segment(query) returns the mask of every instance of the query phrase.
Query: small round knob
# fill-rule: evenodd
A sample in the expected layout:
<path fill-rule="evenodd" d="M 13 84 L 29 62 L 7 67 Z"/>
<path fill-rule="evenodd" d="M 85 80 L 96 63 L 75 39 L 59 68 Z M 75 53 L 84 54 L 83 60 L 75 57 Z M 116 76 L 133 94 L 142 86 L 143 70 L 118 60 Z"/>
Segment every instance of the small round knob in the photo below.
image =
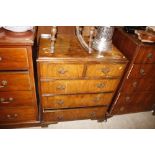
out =
<path fill-rule="evenodd" d="M 136 82 L 138 81 L 134 81 L 132 84 L 133 87 L 136 88 L 138 83 Z"/>
<path fill-rule="evenodd" d="M 0 61 L 2 61 L 2 57 L 0 57 Z"/>
<path fill-rule="evenodd" d="M 125 99 L 126 102 L 130 102 L 131 100 L 131 99 L 128 95 Z"/>
<path fill-rule="evenodd" d="M 6 80 L 2 80 L 1 83 L 3 86 L 6 86 L 8 82 Z"/>
<path fill-rule="evenodd" d="M 140 69 L 140 74 L 143 76 L 146 74 L 144 69 Z"/>

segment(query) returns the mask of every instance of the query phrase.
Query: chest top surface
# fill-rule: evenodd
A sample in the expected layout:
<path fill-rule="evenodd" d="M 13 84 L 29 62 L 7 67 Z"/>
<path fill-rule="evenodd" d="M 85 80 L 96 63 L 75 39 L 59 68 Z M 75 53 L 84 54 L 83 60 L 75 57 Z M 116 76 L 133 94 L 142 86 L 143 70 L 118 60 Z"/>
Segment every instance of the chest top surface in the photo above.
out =
<path fill-rule="evenodd" d="M 13 32 L 6 30 L 2 28 L 0 28 L 0 45 L 33 45 L 34 41 L 35 31 L 31 32 L 33 31 L 22 32 L 22 33 L 20 32 L 16 33 L 18 32 Z"/>
<path fill-rule="evenodd" d="M 66 35 L 58 35 L 56 40 L 55 47 L 55 51 L 52 55 L 52 53 L 49 53 L 50 45 L 50 39 L 45 38 L 41 38 L 40 40 L 38 57 L 38 61 L 60 61 L 93 61 L 110 62 L 108 61 L 116 62 L 120 62 L 124 63 L 128 61 L 127 60 L 125 56 L 114 46 L 113 45 L 112 51 L 106 53 L 106 52 L 104 53 L 102 57 L 99 58 L 97 52 L 95 52 L 95 51 L 90 54 L 81 46 L 76 36 Z"/>

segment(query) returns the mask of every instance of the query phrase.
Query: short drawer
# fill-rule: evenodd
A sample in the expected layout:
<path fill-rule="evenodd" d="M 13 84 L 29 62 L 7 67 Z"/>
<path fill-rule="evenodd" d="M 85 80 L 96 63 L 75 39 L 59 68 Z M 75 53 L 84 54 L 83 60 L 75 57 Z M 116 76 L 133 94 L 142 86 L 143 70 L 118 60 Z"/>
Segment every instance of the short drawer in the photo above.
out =
<path fill-rule="evenodd" d="M 141 46 L 139 50 L 137 57 L 136 55 L 135 63 L 155 63 L 155 46 L 151 45 L 153 46 Z"/>
<path fill-rule="evenodd" d="M 128 113 L 139 112 L 148 111 L 152 110 L 155 104 L 155 98 L 154 93 L 144 92 L 137 92 L 132 94 L 120 93 L 118 96 L 118 97 L 114 103 L 114 108 L 113 106 L 112 114 L 121 114 Z"/>
<path fill-rule="evenodd" d="M 25 48 L 0 48 L 0 70 L 25 70 L 29 68 L 28 57 L 27 53 L 27 49 Z"/>
<path fill-rule="evenodd" d="M 42 103 L 44 108 L 47 109 L 52 109 L 69 108 L 80 107 L 97 106 L 108 106 L 110 103 L 112 99 L 113 93 L 106 93 L 102 94 L 90 94 L 74 95 L 58 95 L 49 97 L 43 96 L 42 99 Z"/>
<path fill-rule="evenodd" d="M 92 65 L 87 65 L 86 77 L 121 77 L 122 74 L 126 66 L 126 64 L 94 64 Z"/>
<path fill-rule="evenodd" d="M 111 92 L 115 90 L 119 82 L 119 79 L 109 79 L 107 80 L 64 80 L 46 81 L 42 81 L 41 84 L 41 88 L 42 94 L 64 94 L 81 93 L 89 93 L 106 92 Z"/>
<path fill-rule="evenodd" d="M 23 90 L 31 90 L 31 85 L 30 81 L 29 72 L 0 72 L 0 91 L 8 91 Z"/>
<path fill-rule="evenodd" d="M 155 78 L 155 71 L 154 73 L 155 69 L 155 64 L 134 64 L 131 69 L 131 70 L 128 75 L 127 77 L 130 78 Z"/>
<path fill-rule="evenodd" d="M 43 112 L 43 121 L 46 122 L 53 122 L 66 121 L 73 120 L 90 119 L 104 119 L 105 117 L 105 116 L 107 109 L 106 107 L 100 107 L 98 108 L 84 108 L 76 109 L 60 110 L 48 110 Z"/>
<path fill-rule="evenodd" d="M 7 108 L 0 109 L 0 123 L 3 124 L 12 123 L 25 122 L 29 121 L 27 122 L 36 121 L 37 119 L 37 112 L 35 108 L 33 107 L 26 107 L 22 108 L 9 108 L 5 109 Z"/>
<path fill-rule="evenodd" d="M 75 78 L 75 77 L 77 78 L 82 77 L 82 76 L 84 65 L 80 64 L 61 64 L 45 63 L 40 63 L 40 74 L 41 78 Z"/>
<path fill-rule="evenodd" d="M 0 108 L 3 107 L 8 107 L 6 108 L 10 107 L 25 106 L 31 106 L 37 104 L 34 101 L 33 92 L 31 91 L 12 91 L 8 92 L 1 92 L 0 95 Z"/>

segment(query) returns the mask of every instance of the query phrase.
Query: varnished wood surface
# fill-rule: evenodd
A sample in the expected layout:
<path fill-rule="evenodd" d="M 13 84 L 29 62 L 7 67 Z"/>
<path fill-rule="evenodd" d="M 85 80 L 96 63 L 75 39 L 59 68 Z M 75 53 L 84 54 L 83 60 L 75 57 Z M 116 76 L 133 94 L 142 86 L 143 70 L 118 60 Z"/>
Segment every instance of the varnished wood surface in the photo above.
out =
<path fill-rule="evenodd" d="M 106 112 L 107 108 L 105 107 L 96 107 L 98 108 L 94 107 L 96 108 L 87 108 L 75 109 L 61 110 L 45 111 L 43 114 L 43 120 L 46 122 L 57 122 L 73 120 L 90 119 L 104 119 L 105 117 Z"/>
<path fill-rule="evenodd" d="M 97 93 L 104 92 L 110 92 L 115 91 L 116 88 L 119 82 L 119 79 L 109 79 L 105 80 L 58 80 L 52 81 L 46 82 L 48 81 L 42 81 L 41 84 L 41 90 L 42 94 L 64 94 L 81 93 L 94 93 L 99 92 Z"/>
<path fill-rule="evenodd" d="M 45 39 L 43 38 L 40 40 L 39 55 L 38 61 L 51 61 L 49 60 L 55 61 L 55 64 L 58 60 L 60 62 L 64 62 L 64 60 L 71 61 L 75 61 L 73 62 L 80 61 L 97 61 L 102 63 L 105 62 L 109 62 L 109 61 L 126 63 L 127 61 L 127 59 L 121 54 L 117 48 L 113 46 L 113 50 L 107 53 L 105 52 L 101 58 L 98 58 L 98 56 L 97 52 L 92 52 L 94 53 L 90 54 L 86 51 L 83 48 L 80 44 L 76 37 L 77 36 L 63 35 L 58 35 L 55 46 L 55 53 L 51 54 L 48 49 L 50 49 L 50 41 L 49 39 Z"/>
<path fill-rule="evenodd" d="M 96 106 L 108 106 L 110 103 L 112 99 L 113 95 L 113 93 L 103 93 L 99 94 L 83 94 L 69 95 L 57 95 L 49 97 L 47 96 L 42 96 L 42 98 L 41 100 L 44 108 L 47 109 L 54 109 L 71 108 L 83 107 Z"/>
<path fill-rule="evenodd" d="M 29 67 L 28 56 L 26 47 L 13 48 L 3 47 L 4 48 L 0 48 L 0 70 L 27 70 Z"/>
<path fill-rule="evenodd" d="M 2 28 L 0 28 L 0 45 L 33 45 L 34 41 L 35 31 L 20 32 L 16 33 L 18 32 L 14 32 L 7 30 L 6 30 Z"/>
<path fill-rule="evenodd" d="M 27 72 L 0 72 L 0 91 L 8 91 L 23 90 L 31 90 L 31 86 L 32 84 L 30 78 L 29 72 L 25 71 Z M 7 84 L 3 86 L 3 81 L 6 81 L 7 83 Z"/>

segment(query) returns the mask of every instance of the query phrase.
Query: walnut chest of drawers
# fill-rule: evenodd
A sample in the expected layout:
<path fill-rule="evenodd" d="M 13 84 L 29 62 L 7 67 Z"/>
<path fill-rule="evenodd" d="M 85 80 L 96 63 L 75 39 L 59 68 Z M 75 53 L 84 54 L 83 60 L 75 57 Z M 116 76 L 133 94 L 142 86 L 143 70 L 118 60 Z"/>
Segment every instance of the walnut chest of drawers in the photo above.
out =
<path fill-rule="evenodd" d="M 119 50 L 114 47 L 112 51 L 108 54 L 101 58 L 97 58 L 96 53 L 88 54 L 80 45 L 76 37 L 77 36 L 65 35 L 58 35 L 55 47 L 55 54 L 48 53 L 48 48 L 50 48 L 50 40 L 45 38 L 40 38 L 39 50 L 37 62 L 40 94 L 40 102 L 42 106 L 42 123 L 48 123 L 71 120 L 86 119 L 91 119 L 104 120 L 108 108 L 111 103 L 114 94 L 116 90 L 127 63 L 127 59 L 121 54 Z"/>
<path fill-rule="evenodd" d="M 38 119 L 38 111 L 36 99 L 36 95 L 34 79 L 33 67 L 32 56 L 33 34 L 32 32 L 22 33 L 24 34 L 10 32 L 6 30 L 2 29 L 0 29 L 0 128 L 4 128 L 8 126 L 9 128 L 12 126 L 17 126 L 27 124 L 31 124 L 37 121 Z"/>
<path fill-rule="evenodd" d="M 132 113 L 137 112 L 150 111 L 155 109 L 155 44 L 145 43 L 141 43 L 143 42 L 139 41 L 136 35 L 126 33 L 123 29 L 119 28 L 115 30 L 115 31 L 113 39 L 114 45 L 123 52 L 130 61 L 127 71 L 124 77 L 120 86 L 120 88 L 114 100 L 114 103 L 110 111 L 113 115 L 115 114 L 119 114 Z"/>

